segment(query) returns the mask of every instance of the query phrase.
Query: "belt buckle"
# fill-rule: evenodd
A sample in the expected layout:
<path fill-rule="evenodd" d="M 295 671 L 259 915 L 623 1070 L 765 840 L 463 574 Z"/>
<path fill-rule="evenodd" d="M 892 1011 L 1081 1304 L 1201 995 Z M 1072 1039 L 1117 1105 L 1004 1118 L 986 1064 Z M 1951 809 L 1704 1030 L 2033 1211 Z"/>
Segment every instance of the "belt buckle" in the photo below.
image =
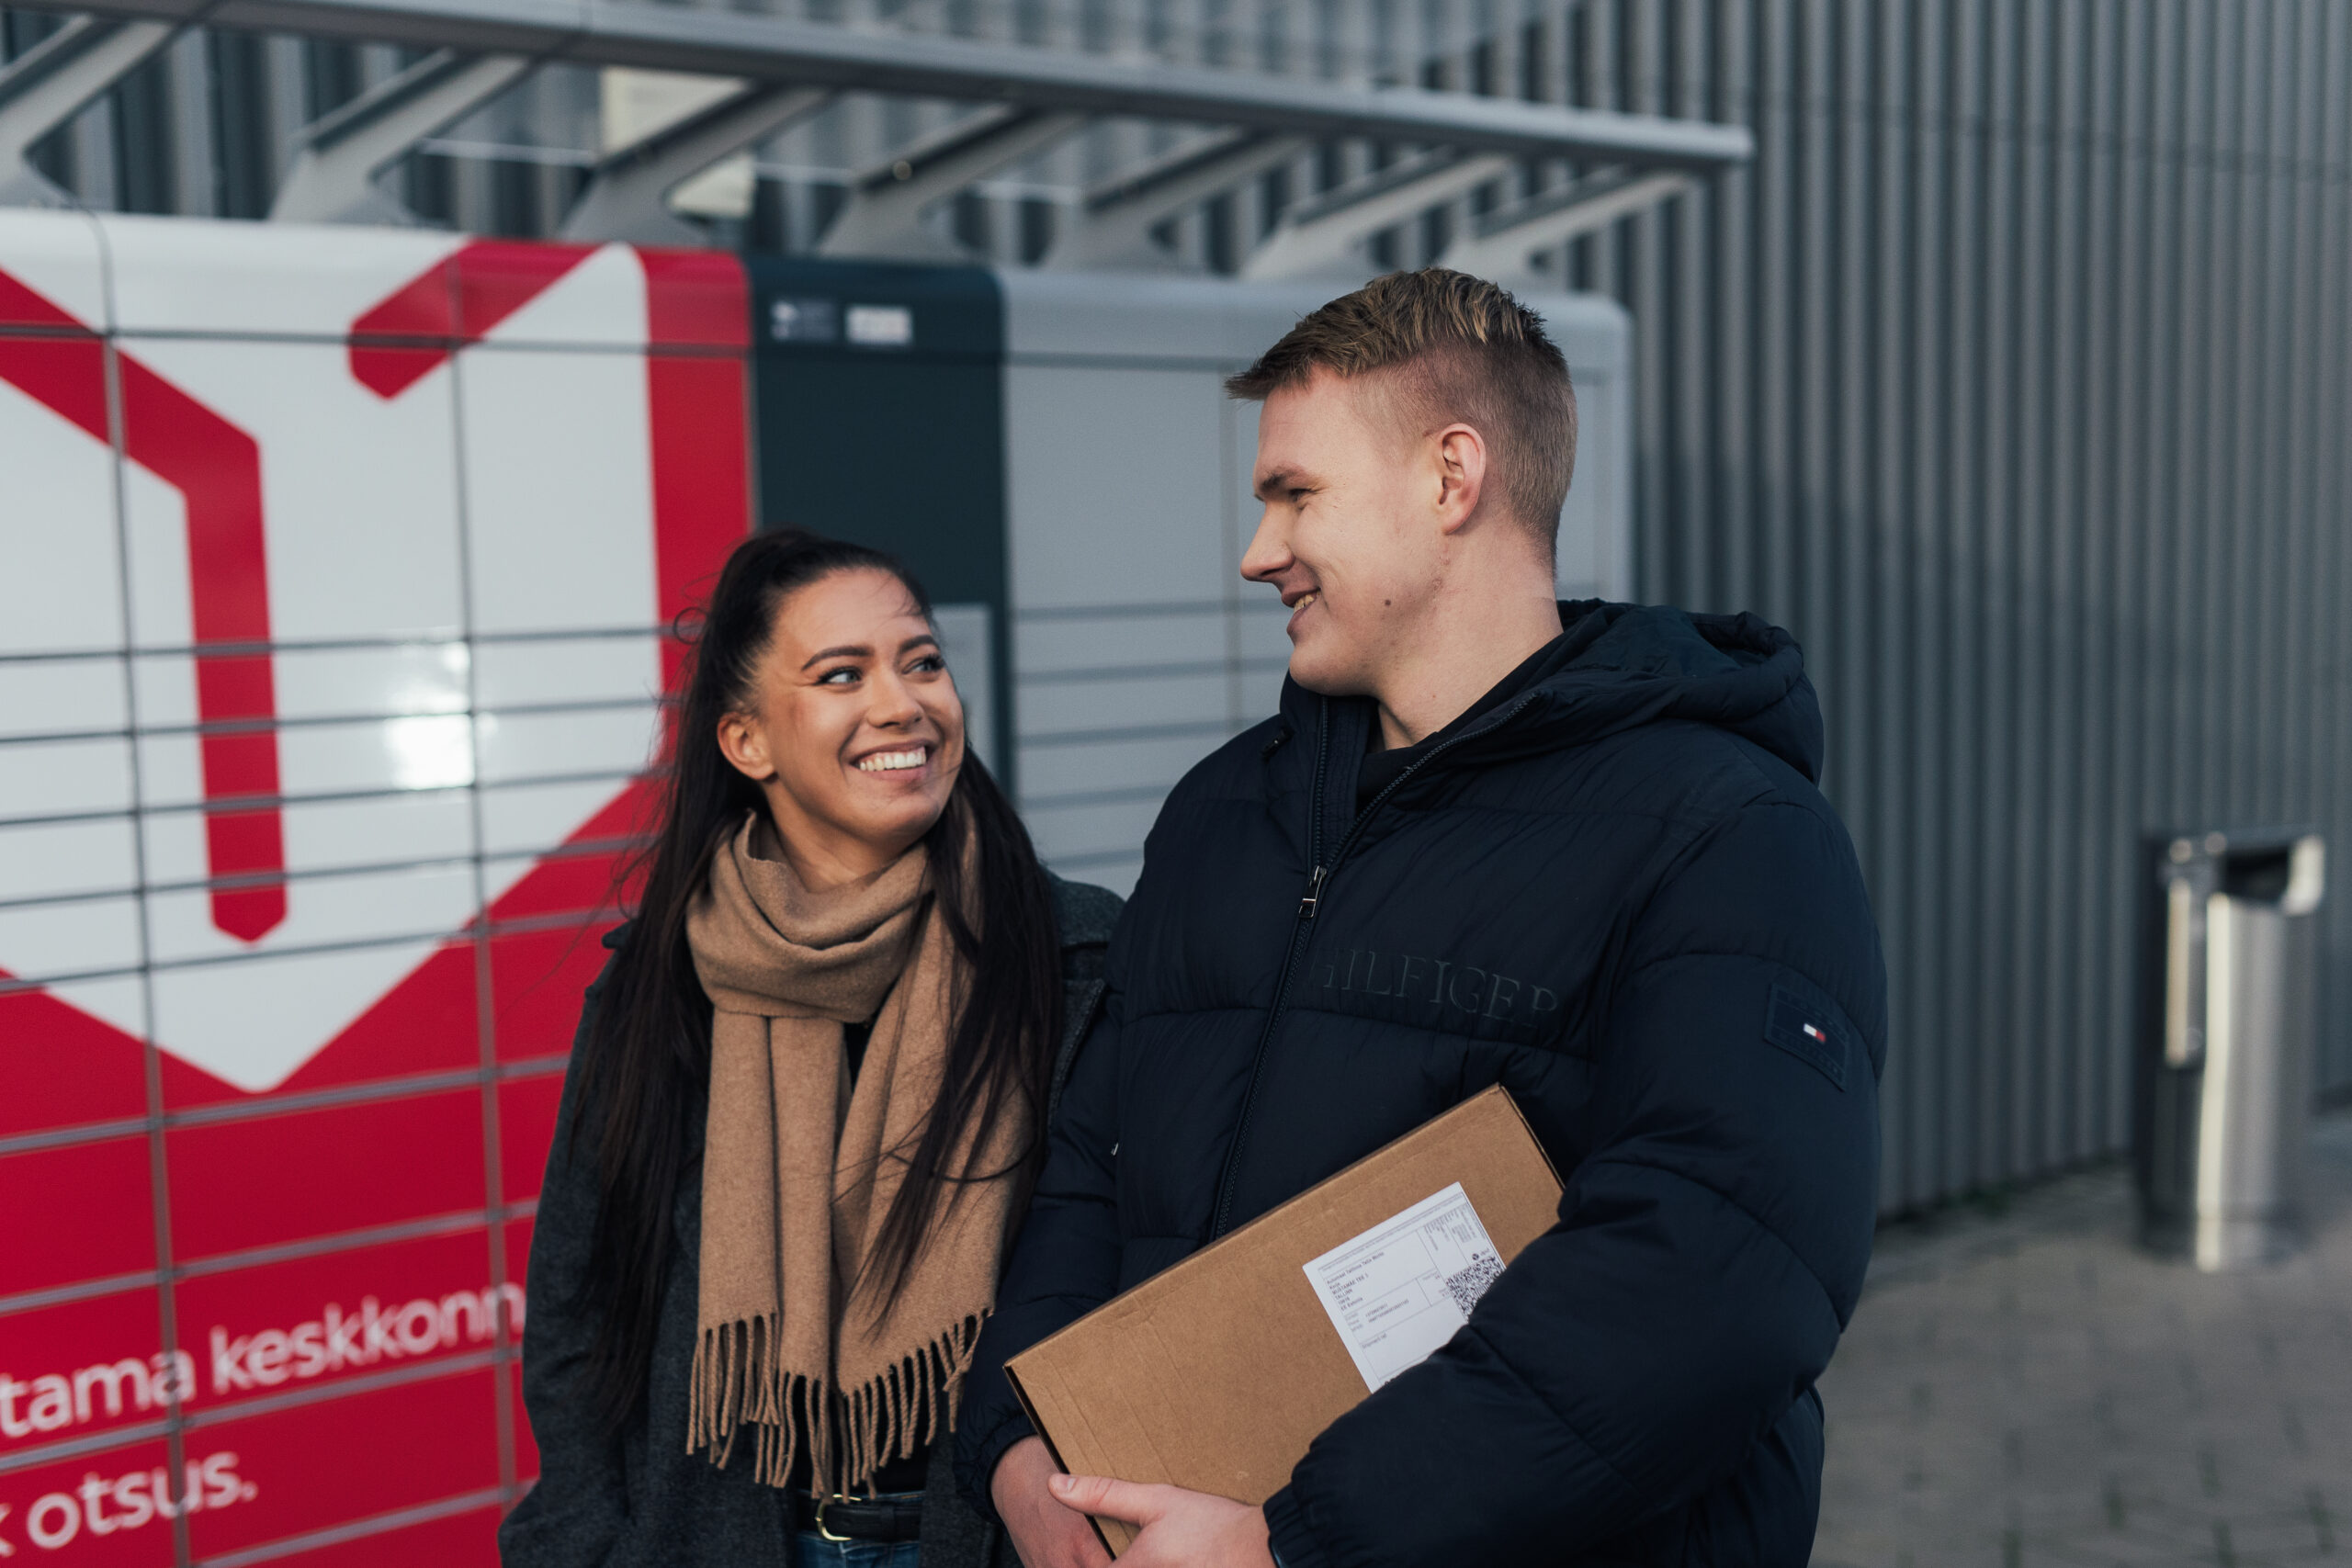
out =
<path fill-rule="evenodd" d="M 816 1504 L 815 1519 L 819 1533 L 822 1539 L 833 1542 L 847 1542 L 857 1538 L 837 1534 L 831 1531 L 826 1522 L 826 1510 L 833 1502 L 847 1502 L 852 1500 L 844 1494 L 835 1494 L 820 1498 Z"/>

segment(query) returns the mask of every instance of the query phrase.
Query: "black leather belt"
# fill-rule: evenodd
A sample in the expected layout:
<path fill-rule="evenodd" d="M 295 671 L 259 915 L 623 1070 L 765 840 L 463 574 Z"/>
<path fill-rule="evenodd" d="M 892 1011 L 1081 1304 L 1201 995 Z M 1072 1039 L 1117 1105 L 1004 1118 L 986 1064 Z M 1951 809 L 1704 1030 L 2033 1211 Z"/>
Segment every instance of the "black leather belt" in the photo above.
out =
<path fill-rule="evenodd" d="M 804 1492 L 794 1492 L 795 1529 L 818 1532 L 828 1539 L 886 1542 L 919 1541 L 922 1509 L 921 1496 L 876 1498 L 844 1497 L 816 1498 Z"/>

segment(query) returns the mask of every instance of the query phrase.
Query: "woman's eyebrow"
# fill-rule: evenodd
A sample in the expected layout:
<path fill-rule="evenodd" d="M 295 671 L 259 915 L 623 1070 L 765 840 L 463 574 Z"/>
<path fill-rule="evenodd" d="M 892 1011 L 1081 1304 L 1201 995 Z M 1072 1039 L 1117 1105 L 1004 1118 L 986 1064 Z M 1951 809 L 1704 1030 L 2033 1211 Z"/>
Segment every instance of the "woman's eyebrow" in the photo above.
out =
<path fill-rule="evenodd" d="M 804 671 L 821 660 L 837 657 L 869 658 L 872 653 L 871 648 L 861 645 L 844 645 L 821 649 L 807 660 L 801 667 Z"/>
<path fill-rule="evenodd" d="M 935 649 L 940 646 L 935 635 L 927 632 L 906 638 L 900 645 L 901 654 L 922 646 L 928 645 Z"/>

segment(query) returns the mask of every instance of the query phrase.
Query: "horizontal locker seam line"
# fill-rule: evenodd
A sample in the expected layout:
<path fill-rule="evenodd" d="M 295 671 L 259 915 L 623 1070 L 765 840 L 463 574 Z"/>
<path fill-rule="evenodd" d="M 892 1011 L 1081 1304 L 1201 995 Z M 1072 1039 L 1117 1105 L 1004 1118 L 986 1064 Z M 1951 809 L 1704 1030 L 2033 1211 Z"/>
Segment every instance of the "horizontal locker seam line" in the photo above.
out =
<path fill-rule="evenodd" d="M 119 1293 L 128 1290 L 154 1288 L 163 1282 L 155 1270 L 150 1269 L 128 1274 L 112 1275 L 0 1296 L 0 1317 Z"/>
<path fill-rule="evenodd" d="M 553 702 L 494 705 L 394 712 L 360 712 L 208 721 L 0 734 L 0 749 L 19 745 L 51 744 L 92 740 L 222 737 L 306 730 L 340 726 L 378 725 L 419 719 L 526 717 L 605 712 L 657 711 L 671 705 L 651 696 L 613 697 Z"/>
<path fill-rule="evenodd" d="M 232 1404 L 191 1411 L 186 1402 L 175 1402 L 183 1431 L 195 1432 L 237 1421 L 263 1417 L 291 1409 L 481 1370 L 519 1359 L 519 1352 L 512 1347 L 493 1345 L 447 1357 L 237 1402 Z M 168 1434 L 172 1416 L 168 1413 L 150 1420 L 117 1426 L 0 1456 L 0 1474 L 76 1458 L 94 1451 L 161 1438 Z"/>
<path fill-rule="evenodd" d="M 1143 851 L 1138 847 L 1133 850 L 1098 851 L 1067 854 L 1054 854 L 1044 857 L 1052 864 L 1058 867 L 1084 867 L 1117 863 L 1143 859 Z"/>
<path fill-rule="evenodd" d="M 525 934 L 570 929 L 576 926 L 585 928 L 626 918 L 626 910 L 610 905 L 589 910 L 573 909 L 537 916 L 492 920 L 485 929 L 469 928 L 462 936 L 485 935 L 492 939 L 505 935 Z"/>
<path fill-rule="evenodd" d="M 1048 795 L 1028 796 L 1021 804 L 1025 812 L 1153 800 L 1165 796 L 1174 786 L 1175 780 L 1167 783 Z"/>
<path fill-rule="evenodd" d="M 159 802 L 138 807 L 118 807 L 97 810 L 0 817 L 0 828 L 62 825 L 72 822 L 114 820 L 138 815 L 152 818 L 235 810 L 253 810 L 355 803 L 458 793 L 478 788 L 486 793 L 572 784 L 627 783 L 636 779 L 659 780 L 668 770 L 657 767 L 632 771 L 595 770 L 564 773 L 524 774 L 468 784 L 392 786 L 295 795 L 223 795 L 210 801 Z"/>
<path fill-rule="evenodd" d="M 381 1391 L 386 1389 L 481 1371 L 517 1358 L 517 1353 L 510 1348 L 494 1345 L 445 1358 L 373 1371 L 335 1383 L 321 1383 L 240 1402 L 233 1405 L 192 1411 L 182 1405 L 183 1428 L 192 1433 L 234 1422 L 274 1415 L 284 1411 Z"/>
<path fill-rule="evenodd" d="M 492 1506 L 501 1506 L 508 1500 L 505 1488 L 495 1486 L 462 1494 L 435 1502 L 401 1509 L 304 1533 L 231 1553 L 192 1559 L 192 1568 L 243 1568 L 304 1551 L 345 1543 Z"/>
<path fill-rule="evenodd" d="M 607 909 L 572 912 L 493 922 L 486 930 L 470 926 L 452 931 L 445 928 L 421 933 L 397 933 L 331 942 L 277 948 L 260 953 L 236 953 L 172 960 L 157 960 L 62 974 L 22 975 L 0 980 L 0 999 L 17 993 L 50 989 L 60 985 L 81 984 L 147 974 L 174 973 L 259 963 L 277 958 L 322 956 L 422 944 L 440 945 L 468 942 L 483 935 L 491 939 L 594 924 L 625 918 L 621 909 Z"/>
<path fill-rule="evenodd" d="M 311 1091 L 260 1102 L 226 1102 L 164 1113 L 159 1120 L 165 1129 L 196 1128 L 266 1120 L 277 1115 L 433 1095 L 494 1083 L 544 1077 L 560 1070 L 565 1058 L 503 1065 L 488 1072 L 476 1068 Z"/>
<path fill-rule="evenodd" d="M 113 1139 L 144 1134 L 151 1124 L 144 1114 L 135 1117 L 76 1123 L 34 1133 L 12 1134 L 0 1138 L 0 1157 L 106 1142 Z"/>
<path fill-rule="evenodd" d="M 180 894 L 277 886 L 442 867 L 472 866 L 479 857 L 470 851 L 448 854 L 384 862 L 363 863 L 217 877 L 112 886 L 0 899 L 0 910 L 117 900 L 141 895 Z M 541 850 L 503 851 L 489 858 L 508 859 L 524 854 L 541 863 L 591 859 L 627 852 L 640 848 L 650 840 L 632 837 L 568 842 Z"/>
<path fill-rule="evenodd" d="M 1238 726 L 1227 720 L 1190 721 L 1159 726 L 1143 726 L 1114 729 L 1102 728 L 1077 731 L 1051 731 L 1018 736 L 1017 744 L 1023 747 L 1050 748 L 1159 739 L 1176 739 L 1212 734 L 1227 736 L 1238 734 L 1258 721 L 1253 719 Z"/>
<path fill-rule="evenodd" d="M 20 1450 L 0 1455 L 0 1476 L 32 1467 L 74 1459 L 93 1451 L 144 1441 L 162 1439 L 167 1433 L 169 1422 L 168 1416 L 87 1433 Z"/>
<path fill-rule="evenodd" d="M 376 637 L 277 638 L 266 641 L 222 641 L 201 644 L 163 643 L 113 643 L 79 649 L 0 650 L 0 664 L 72 661 L 109 661 L 199 657 L 220 658 L 326 652 L 526 646 L 575 641 L 636 638 L 674 639 L 674 632 L 668 626 L 624 626 L 469 633 L 452 629 L 387 635 Z"/>
<path fill-rule="evenodd" d="M 1288 656 L 1266 656 L 1238 660 L 1215 660 L 1156 664 L 1100 667 L 1057 671 L 1022 671 L 1015 676 L 1018 685 L 1060 685 L 1133 680 L 1191 678 L 1228 675 L 1237 671 L 1263 671 L 1287 667 Z"/>
<path fill-rule="evenodd" d="M 150 1269 L 130 1274 L 114 1275 L 0 1297 L 0 1318 L 53 1306 L 65 1305 L 134 1290 L 158 1289 L 206 1277 L 480 1229 L 485 1230 L 537 1218 L 537 1197 L 512 1202 L 495 1210 L 481 1208 L 221 1254 L 164 1270 Z"/>
<path fill-rule="evenodd" d="M 569 1061 L 568 1054 L 505 1062 L 486 1072 L 479 1068 L 379 1080 L 249 1101 L 233 1101 L 164 1112 L 155 1122 L 166 1130 L 264 1120 L 278 1115 L 440 1093 L 489 1082 L 522 1081 L 561 1073 Z M 143 1116 L 83 1123 L 35 1133 L 0 1137 L 0 1156 L 94 1144 L 145 1132 L 152 1123 Z"/>
<path fill-rule="evenodd" d="M 1092 353 L 1083 350 L 1007 350 L 1003 362 L 1008 368 L 1124 369 L 1203 373 L 1228 373 L 1248 367 L 1249 357 L 1211 355 L 1188 355 L 1181 353 L 1142 354 L 1128 352 Z"/>
<path fill-rule="evenodd" d="M 503 936 L 533 936 L 540 931 L 564 931 L 626 919 L 626 909 L 608 905 L 601 909 L 565 909 L 558 915 L 527 915 L 520 919 L 500 919 L 486 926 L 465 926 L 458 931 L 439 931 L 427 936 L 372 936 L 312 947 L 275 947 L 267 952 L 231 952 L 208 959 L 171 959 L 167 962 L 147 962 L 49 976 L 13 976 L 0 979 L 0 998 L 67 985 L 86 985 L 94 980 L 117 980 L 144 974 L 172 974 L 184 968 L 218 968 L 223 964 L 256 964 L 278 957 L 322 957 L 334 952 L 370 952 L 378 947 L 413 947 L 423 942 L 446 945 Z"/>
<path fill-rule="evenodd" d="M 1015 607 L 1015 623 L 1034 622 L 1046 624 L 1098 620 L 1117 620 L 1142 617 L 1171 617 L 1188 615 L 1221 615 L 1231 611 L 1272 615 L 1290 613 L 1276 601 L 1160 601 L 1085 605 Z"/>
<path fill-rule="evenodd" d="M 156 1279 L 160 1285 L 397 1243 L 490 1228 L 537 1216 L 537 1198 L 490 1209 L 486 1207 L 457 1211 L 411 1221 L 223 1253 L 179 1264 Z"/>
<path fill-rule="evenodd" d="M 733 348 L 706 344 L 479 338 L 451 336 L 389 334 L 355 337 L 342 333 L 288 332 L 231 326 L 188 328 L 115 323 L 70 334 L 60 330 L 55 336 L 77 336 L 81 341 L 105 340 L 129 345 L 143 343 L 193 343 L 318 348 L 328 349 L 443 351 L 455 357 L 486 352 L 502 355 L 555 354 L 585 355 L 748 361 L 751 346 Z"/>

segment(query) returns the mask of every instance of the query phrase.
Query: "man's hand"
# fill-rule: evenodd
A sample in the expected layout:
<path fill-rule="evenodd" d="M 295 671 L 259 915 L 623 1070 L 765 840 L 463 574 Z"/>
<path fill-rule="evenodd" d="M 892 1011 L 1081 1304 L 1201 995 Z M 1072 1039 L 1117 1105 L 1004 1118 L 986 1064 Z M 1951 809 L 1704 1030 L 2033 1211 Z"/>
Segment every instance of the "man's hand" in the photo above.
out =
<path fill-rule="evenodd" d="M 1048 1482 L 1053 1495 L 1074 1510 L 1134 1524 L 1141 1533 L 1119 1562 L 1121 1568 L 1273 1568 L 1265 1517 L 1260 1509 L 1223 1498 L 1168 1485 L 1146 1485 L 1093 1476 L 1073 1477 L 1055 1473 Z"/>
<path fill-rule="evenodd" d="M 1113 1561 L 1088 1518 L 1056 1498 L 1047 1483 L 1064 1478 L 1043 1440 L 1032 1436 L 1009 1448 L 1001 1458 L 990 1479 L 990 1495 L 999 1517 L 1003 1521 L 1024 1568 L 1107 1568 Z"/>

